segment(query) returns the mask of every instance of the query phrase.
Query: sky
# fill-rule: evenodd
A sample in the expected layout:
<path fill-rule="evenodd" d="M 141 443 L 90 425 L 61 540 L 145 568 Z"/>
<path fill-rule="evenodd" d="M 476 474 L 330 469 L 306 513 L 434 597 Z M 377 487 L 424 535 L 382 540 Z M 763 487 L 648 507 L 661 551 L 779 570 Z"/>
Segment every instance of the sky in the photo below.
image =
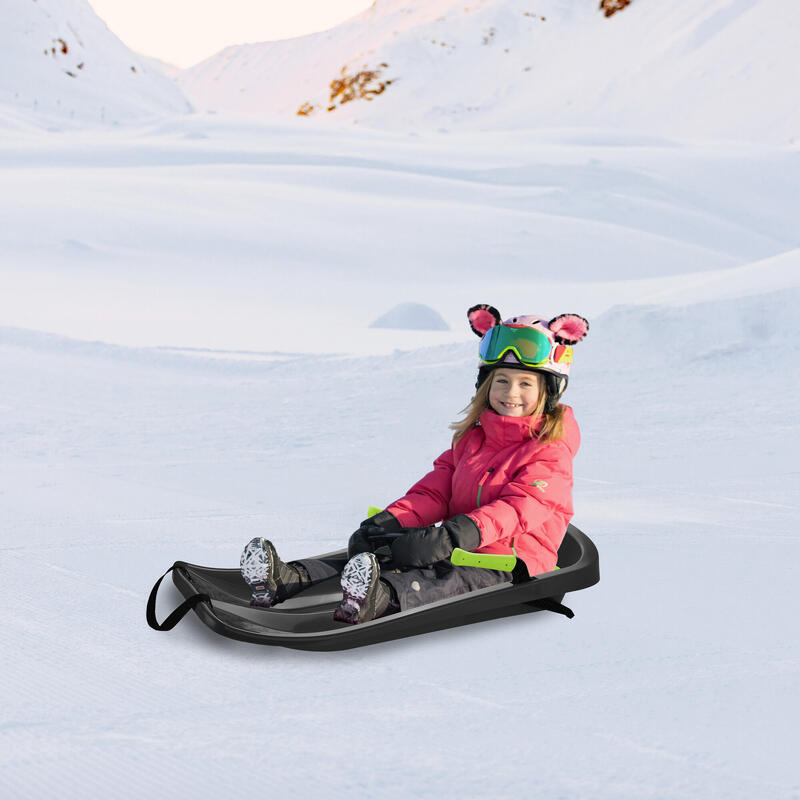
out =
<path fill-rule="evenodd" d="M 126 45 L 140 54 L 157 58 L 182 68 L 195 64 L 229 45 L 289 38 L 328 29 L 369 7 L 372 0 L 295 0 L 280 2 L 276 0 L 159 0 L 88 0 L 94 10 Z"/>

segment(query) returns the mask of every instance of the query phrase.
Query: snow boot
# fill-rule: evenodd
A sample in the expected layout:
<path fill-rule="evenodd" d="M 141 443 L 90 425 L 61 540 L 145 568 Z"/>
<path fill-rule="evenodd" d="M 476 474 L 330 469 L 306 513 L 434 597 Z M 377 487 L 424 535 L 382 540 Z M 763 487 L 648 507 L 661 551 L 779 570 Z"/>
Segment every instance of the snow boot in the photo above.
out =
<path fill-rule="evenodd" d="M 398 610 L 398 606 L 392 603 L 390 587 L 380 579 L 380 567 L 376 556 L 369 552 L 362 552 L 355 555 L 348 561 L 343 570 L 341 580 L 343 599 L 334 612 L 334 620 L 350 624 L 356 624 L 372 620 Z"/>
<path fill-rule="evenodd" d="M 252 593 L 251 606 L 269 608 L 296 594 L 311 584 L 310 578 L 303 567 L 286 564 L 279 558 L 273 545 L 269 540 L 257 537 L 251 540 L 244 549 L 240 561 L 240 566 L 243 577 L 250 587 Z"/>

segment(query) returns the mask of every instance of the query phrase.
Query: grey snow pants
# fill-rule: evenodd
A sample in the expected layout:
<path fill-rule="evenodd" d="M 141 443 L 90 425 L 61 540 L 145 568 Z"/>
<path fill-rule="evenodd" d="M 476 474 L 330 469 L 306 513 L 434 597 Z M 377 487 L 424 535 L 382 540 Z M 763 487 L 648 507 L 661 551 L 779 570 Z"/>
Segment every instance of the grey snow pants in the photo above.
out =
<path fill-rule="evenodd" d="M 511 572 L 464 566 L 456 566 L 448 561 L 440 561 L 427 568 L 410 568 L 402 570 L 381 570 L 381 579 L 393 586 L 402 611 L 511 580 Z M 307 571 L 313 585 L 341 573 L 347 561 L 346 557 L 340 558 L 308 559 L 298 559 L 291 562 L 301 564 Z"/>

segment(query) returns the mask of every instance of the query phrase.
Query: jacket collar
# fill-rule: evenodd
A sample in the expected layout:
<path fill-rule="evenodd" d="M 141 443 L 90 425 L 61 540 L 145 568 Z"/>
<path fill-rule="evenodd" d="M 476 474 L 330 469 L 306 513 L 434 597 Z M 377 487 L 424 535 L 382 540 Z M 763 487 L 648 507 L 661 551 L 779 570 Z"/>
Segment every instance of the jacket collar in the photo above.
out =
<path fill-rule="evenodd" d="M 498 446 L 505 446 L 531 440 L 530 430 L 532 420 L 535 424 L 535 430 L 541 424 L 543 416 L 536 416 L 514 417 L 501 415 L 488 408 L 480 415 L 479 422 L 487 441 Z"/>

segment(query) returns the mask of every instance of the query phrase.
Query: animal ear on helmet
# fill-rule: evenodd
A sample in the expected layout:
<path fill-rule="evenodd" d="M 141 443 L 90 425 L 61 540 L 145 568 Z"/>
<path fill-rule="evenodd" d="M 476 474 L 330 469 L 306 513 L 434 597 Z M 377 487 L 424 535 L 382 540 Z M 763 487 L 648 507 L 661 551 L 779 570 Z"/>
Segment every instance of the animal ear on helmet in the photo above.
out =
<path fill-rule="evenodd" d="M 487 331 L 496 326 L 501 324 L 502 320 L 498 310 L 492 306 L 487 304 L 477 304 L 468 309 L 468 319 L 472 330 L 478 337 L 483 337 Z"/>
<path fill-rule="evenodd" d="M 563 314 L 554 318 L 548 323 L 548 327 L 553 334 L 556 341 L 560 344 L 569 345 L 573 345 L 585 338 L 589 328 L 589 324 L 586 319 L 576 314 Z"/>

